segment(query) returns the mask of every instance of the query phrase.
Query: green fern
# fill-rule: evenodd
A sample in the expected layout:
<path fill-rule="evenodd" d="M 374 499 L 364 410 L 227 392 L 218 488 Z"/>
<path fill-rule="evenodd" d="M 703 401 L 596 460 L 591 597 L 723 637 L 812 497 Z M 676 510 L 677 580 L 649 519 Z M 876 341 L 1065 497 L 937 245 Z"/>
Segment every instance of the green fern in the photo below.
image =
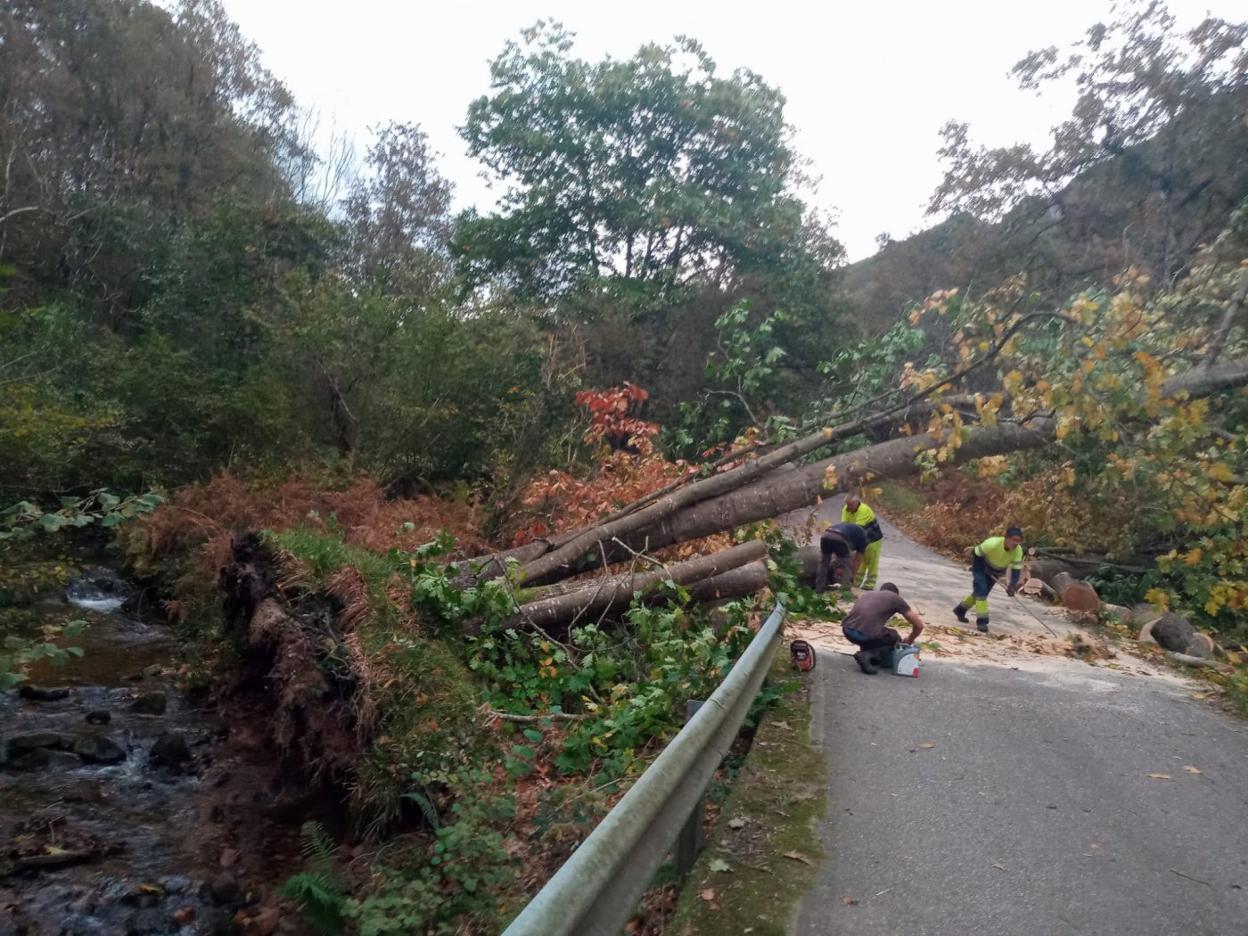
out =
<path fill-rule="evenodd" d="M 304 822 L 301 831 L 301 850 L 304 857 L 304 870 L 288 878 L 281 886 L 280 894 L 298 903 L 302 917 L 317 930 L 327 936 L 339 936 L 345 929 L 344 914 L 347 898 L 345 884 L 333 869 L 334 842 L 322 824 L 314 821 Z"/>

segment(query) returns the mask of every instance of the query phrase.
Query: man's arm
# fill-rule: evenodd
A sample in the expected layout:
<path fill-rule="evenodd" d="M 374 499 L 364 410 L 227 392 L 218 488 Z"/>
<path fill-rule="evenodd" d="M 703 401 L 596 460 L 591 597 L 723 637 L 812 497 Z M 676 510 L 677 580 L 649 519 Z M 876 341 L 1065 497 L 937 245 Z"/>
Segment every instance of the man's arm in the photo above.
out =
<path fill-rule="evenodd" d="M 924 629 L 925 625 L 920 615 L 913 609 L 911 609 L 903 615 L 906 620 L 911 626 L 911 631 L 908 637 L 904 642 L 907 644 L 913 644 Z"/>
<path fill-rule="evenodd" d="M 1016 593 L 1020 584 L 1021 574 L 1021 569 L 1017 568 L 1013 568 L 1011 572 L 1009 584 L 1007 588 L 1007 594 L 1012 598 Z"/>

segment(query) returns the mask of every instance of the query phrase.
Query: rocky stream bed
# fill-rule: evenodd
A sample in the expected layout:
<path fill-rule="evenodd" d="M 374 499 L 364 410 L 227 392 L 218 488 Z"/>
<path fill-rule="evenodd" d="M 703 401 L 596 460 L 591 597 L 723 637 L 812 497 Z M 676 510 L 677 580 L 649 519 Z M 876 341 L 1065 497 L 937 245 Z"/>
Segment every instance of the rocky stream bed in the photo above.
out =
<path fill-rule="evenodd" d="M 0 936 L 86 936 L 90 934 L 192 934 L 297 932 L 293 919 L 282 912 L 271 890 L 297 861 L 297 822 L 270 814 L 276 796 L 265 751 L 248 748 L 246 725 L 230 732 L 205 693 L 188 693 L 180 686 L 178 649 L 165 626 L 136 612 L 127 585 L 109 570 L 97 569 L 76 578 L 63 593 L 39 597 L 14 614 L 0 614 L 0 638 L 84 612 L 91 622 L 85 633 L 71 642 L 83 648 L 83 656 L 61 669 L 37 668 L 23 686 L 0 694 Z"/>

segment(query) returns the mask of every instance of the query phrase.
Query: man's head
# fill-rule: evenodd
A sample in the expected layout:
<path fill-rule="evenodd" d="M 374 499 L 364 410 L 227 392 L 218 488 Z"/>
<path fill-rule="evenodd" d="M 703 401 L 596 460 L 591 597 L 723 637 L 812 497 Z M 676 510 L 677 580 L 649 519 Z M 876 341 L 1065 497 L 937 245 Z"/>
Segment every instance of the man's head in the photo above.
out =
<path fill-rule="evenodd" d="M 879 591 L 887 591 L 897 595 L 899 595 L 899 589 L 894 583 L 886 582 L 879 586 Z"/>
<path fill-rule="evenodd" d="M 846 498 L 845 505 L 846 509 L 851 513 L 857 512 L 861 505 L 861 501 L 859 497 L 851 494 Z"/>
<path fill-rule="evenodd" d="M 1007 551 L 1012 550 L 1023 542 L 1023 532 L 1018 526 L 1010 526 L 1006 532 L 1004 540 L 1004 546 Z"/>

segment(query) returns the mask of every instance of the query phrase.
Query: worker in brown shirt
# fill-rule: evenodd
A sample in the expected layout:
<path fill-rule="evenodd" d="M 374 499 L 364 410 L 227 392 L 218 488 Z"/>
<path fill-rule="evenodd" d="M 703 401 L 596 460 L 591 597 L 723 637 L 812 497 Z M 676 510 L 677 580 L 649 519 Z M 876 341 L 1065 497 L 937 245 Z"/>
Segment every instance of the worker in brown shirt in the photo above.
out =
<path fill-rule="evenodd" d="M 895 615 L 901 615 L 911 624 L 911 631 L 905 643 L 912 645 L 925 627 L 920 615 L 903 600 L 896 585 L 890 582 L 880 586 L 878 590 L 864 593 L 857 600 L 844 620 L 842 630 L 846 639 L 860 647 L 853 657 L 865 674 L 876 674 L 878 666 L 884 665 L 901 638 L 898 631 L 885 625 Z"/>

